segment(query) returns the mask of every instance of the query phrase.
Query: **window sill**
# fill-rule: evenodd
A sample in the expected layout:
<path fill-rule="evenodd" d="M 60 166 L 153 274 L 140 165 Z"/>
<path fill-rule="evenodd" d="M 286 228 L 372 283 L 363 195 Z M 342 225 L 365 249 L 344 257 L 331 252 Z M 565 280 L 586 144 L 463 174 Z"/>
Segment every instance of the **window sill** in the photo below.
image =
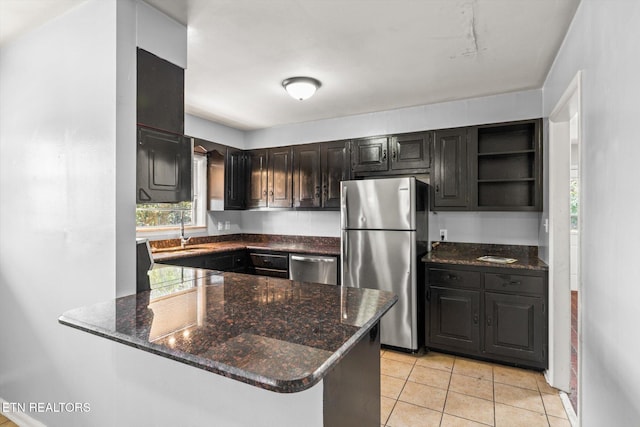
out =
<path fill-rule="evenodd" d="M 176 227 L 152 227 L 136 228 L 136 233 L 151 233 L 172 232 L 176 231 L 180 232 L 181 228 L 180 225 Z M 189 230 L 190 231 L 207 231 L 207 226 L 184 226 L 185 231 Z"/>

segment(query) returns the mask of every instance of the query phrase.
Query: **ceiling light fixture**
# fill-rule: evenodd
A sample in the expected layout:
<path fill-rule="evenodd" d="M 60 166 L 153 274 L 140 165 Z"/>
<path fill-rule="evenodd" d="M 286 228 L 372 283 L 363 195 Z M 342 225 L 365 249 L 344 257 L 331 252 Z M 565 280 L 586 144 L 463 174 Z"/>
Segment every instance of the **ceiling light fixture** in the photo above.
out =
<path fill-rule="evenodd" d="M 282 85 L 292 98 L 299 100 L 304 100 L 311 97 L 322 84 L 316 79 L 308 77 L 291 77 L 283 80 Z"/>

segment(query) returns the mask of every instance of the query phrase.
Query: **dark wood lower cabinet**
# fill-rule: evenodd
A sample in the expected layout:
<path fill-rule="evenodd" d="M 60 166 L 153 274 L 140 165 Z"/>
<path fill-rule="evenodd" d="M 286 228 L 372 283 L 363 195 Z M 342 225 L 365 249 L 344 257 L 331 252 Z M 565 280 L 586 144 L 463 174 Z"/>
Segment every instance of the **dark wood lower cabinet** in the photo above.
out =
<path fill-rule="evenodd" d="M 252 274 L 275 277 L 285 278 L 289 277 L 288 253 L 284 252 L 260 251 L 250 251 L 248 260 L 249 262 L 248 273 Z"/>
<path fill-rule="evenodd" d="M 288 252 L 284 252 L 261 250 L 253 250 L 249 251 L 241 250 L 236 251 L 224 252 L 213 254 L 196 256 L 163 261 L 158 263 L 231 272 L 243 273 L 267 276 L 285 278 L 289 278 Z"/>
<path fill-rule="evenodd" d="M 548 320 L 547 303 L 548 295 L 546 271 L 494 267 L 454 266 L 429 262 L 426 266 L 426 289 L 428 311 L 426 316 L 427 348 L 538 369 L 545 369 L 548 365 Z"/>
<path fill-rule="evenodd" d="M 485 292 L 486 321 L 485 352 L 489 354 L 524 360 L 540 361 L 545 359 L 546 345 L 540 345 L 544 339 L 546 312 L 543 298 L 518 295 L 501 294 L 492 292 Z"/>
<path fill-rule="evenodd" d="M 480 343 L 479 324 L 480 292 L 477 291 L 438 287 L 434 286 L 429 289 L 429 297 L 430 342 L 458 349 L 462 351 L 478 351 Z"/>
<path fill-rule="evenodd" d="M 233 251 L 231 252 L 223 252 L 218 254 L 202 255 L 197 256 L 170 260 L 159 262 L 159 263 L 197 268 L 244 273 L 246 272 L 248 263 L 247 258 L 247 253 L 244 251 Z"/>

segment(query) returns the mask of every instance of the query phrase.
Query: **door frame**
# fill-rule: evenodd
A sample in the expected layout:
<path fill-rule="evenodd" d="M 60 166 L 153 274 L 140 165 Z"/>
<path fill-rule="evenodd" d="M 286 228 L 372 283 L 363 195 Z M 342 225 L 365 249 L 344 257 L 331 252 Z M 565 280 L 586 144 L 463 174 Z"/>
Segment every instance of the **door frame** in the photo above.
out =
<path fill-rule="evenodd" d="M 577 138 L 582 141 L 581 122 L 581 71 L 578 71 L 557 103 L 549 117 L 549 276 L 549 368 L 544 375 L 552 386 L 565 391 L 570 391 L 571 355 L 571 295 L 570 272 L 570 213 L 569 209 L 570 155 L 571 144 L 570 135 L 570 120 L 577 115 Z M 578 410 L 582 409 L 580 386 L 580 366 L 578 366 Z M 582 160 L 583 150 L 579 150 L 578 167 L 583 177 Z M 578 331 L 578 354 L 581 350 L 580 329 Z M 581 237 L 578 243 L 578 253 L 582 254 Z M 577 296 L 581 300 L 581 291 Z M 583 217 L 579 211 L 579 218 Z M 580 279 L 580 270 L 577 275 Z M 583 316 L 580 310 L 579 317 Z"/>

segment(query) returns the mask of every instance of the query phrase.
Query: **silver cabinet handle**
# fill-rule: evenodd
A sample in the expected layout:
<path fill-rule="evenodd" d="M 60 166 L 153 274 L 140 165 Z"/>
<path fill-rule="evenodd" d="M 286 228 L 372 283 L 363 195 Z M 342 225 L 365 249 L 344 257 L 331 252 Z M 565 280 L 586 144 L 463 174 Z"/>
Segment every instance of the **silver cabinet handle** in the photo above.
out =
<path fill-rule="evenodd" d="M 336 259 L 332 257 L 310 257 L 294 255 L 291 255 L 291 259 L 296 261 L 313 262 L 326 262 L 331 263 L 336 262 Z"/>

